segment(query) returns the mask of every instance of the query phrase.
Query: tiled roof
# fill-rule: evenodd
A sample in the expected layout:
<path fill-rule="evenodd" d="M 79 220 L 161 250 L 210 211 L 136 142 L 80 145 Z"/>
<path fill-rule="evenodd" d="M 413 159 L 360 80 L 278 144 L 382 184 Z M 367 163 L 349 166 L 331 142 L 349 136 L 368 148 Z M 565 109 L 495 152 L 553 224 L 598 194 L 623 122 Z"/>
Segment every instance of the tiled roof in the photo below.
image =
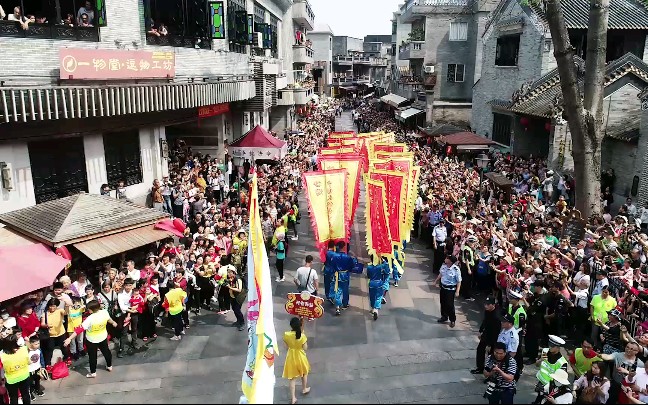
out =
<path fill-rule="evenodd" d="M 608 29 L 648 29 L 648 10 L 641 0 L 610 0 Z M 588 29 L 588 23 L 590 2 L 586 0 L 563 0 L 560 2 L 566 22 L 567 28 L 572 29 Z M 535 2 L 529 2 L 529 6 L 538 16 L 545 26 L 547 26 L 546 17 L 539 3 Z"/>
<path fill-rule="evenodd" d="M 513 95 L 511 103 L 508 107 L 498 104 L 497 107 L 504 108 L 522 114 L 546 118 L 550 118 L 562 109 L 562 94 L 557 68 L 546 74 L 536 81 L 527 85 L 523 85 L 520 90 Z M 606 65 L 605 86 L 615 82 L 629 73 L 636 75 L 648 84 L 648 66 L 635 55 L 629 53 Z M 584 83 L 584 61 L 576 56 L 574 61 L 578 66 L 578 84 L 581 91 Z"/>
<path fill-rule="evenodd" d="M 420 127 L 418 128 L 428 136 L 443 135 L 447 135 L 466 131 L 466 129 L 450 124 L 439 124 L 439 125 L 422 128 Z"/>
<path fill-rule="evenodd" d="M 10 228 L 22 234 L 51 245 L 60 245 L 73 240 L 83 240 L 96 235 L 106 235 L 139 226 L 152 223 L 166 216 L 156 210 L 143 207 L 129 202 L 95 194 L 78 194 L 72 196 L 50 201 L 30 207 L 10 212 L 0 215 L 0 222 Z"/>
<path fill-rule="evenodd" d="M 497 143 L 489 139 L 481 136 L 471 132 L 460 132 L 441 137 L 440 140 L 443 143 L 449 145 L 491 145 Z"/>
<path fill-rule="evenodd" d="M 492 100 L 487 102 L 487 105 L 489 105 L 493 107 L 500 108 L 508 109 L 511 105 L 512 104 L 510 100 L 494 99 Z"/>
<path fill-rule="evenodd" d="M 630 117 L 616 125 L 612 126 L 608 126 L 605 130 L 605 136 L 618 140 L 628 142 L 634 142 L 638 141 L 640 134 L 640 124 L 641 118 L 639 113 L 637 115 Z"/>

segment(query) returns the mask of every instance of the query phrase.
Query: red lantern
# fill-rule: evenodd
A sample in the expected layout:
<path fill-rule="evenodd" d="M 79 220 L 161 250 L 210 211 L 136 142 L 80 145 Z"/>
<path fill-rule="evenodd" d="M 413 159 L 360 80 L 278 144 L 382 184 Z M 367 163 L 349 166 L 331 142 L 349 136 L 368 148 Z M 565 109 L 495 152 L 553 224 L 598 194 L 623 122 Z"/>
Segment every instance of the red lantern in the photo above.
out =
<path fill-rule="evenodd" d="M 552 131 L 551 130 L 551 126 L 552 128 L 551 122 L 546 122 L 545 125 L 545 130 L 548 132 Z"/>
<path fill-rule="evenodd" d="M 452 146 L 450 145 L 448 145 L 446 149 L 446 153 L 448 157 L 449 156 L 452 154 Z"/>
<path fill-rule="evenodd" d="M 521 125 L 525 127 L 527 127 L 529 124 L 529 119 L 526 117 L 522 117 L 520 120 Z"/>

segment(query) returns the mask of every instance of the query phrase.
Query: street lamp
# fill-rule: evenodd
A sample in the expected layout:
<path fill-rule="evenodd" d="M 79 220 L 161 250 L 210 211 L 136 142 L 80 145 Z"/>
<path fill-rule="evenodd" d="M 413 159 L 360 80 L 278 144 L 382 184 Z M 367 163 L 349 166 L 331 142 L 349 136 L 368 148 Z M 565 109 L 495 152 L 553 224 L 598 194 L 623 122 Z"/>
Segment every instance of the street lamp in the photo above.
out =
<path fill-rule="evenodd" d="M 482 187 L 484 172 L 485 169 L 488 165 L 490 161 L 489 157 L 486 154 L 482 153 L 476 158 L 476 164 L 477 166 L 480 170 L 480 174 L 479 191 L 477 197 L 477 205 L 481 199 L 482 193 Z"/>

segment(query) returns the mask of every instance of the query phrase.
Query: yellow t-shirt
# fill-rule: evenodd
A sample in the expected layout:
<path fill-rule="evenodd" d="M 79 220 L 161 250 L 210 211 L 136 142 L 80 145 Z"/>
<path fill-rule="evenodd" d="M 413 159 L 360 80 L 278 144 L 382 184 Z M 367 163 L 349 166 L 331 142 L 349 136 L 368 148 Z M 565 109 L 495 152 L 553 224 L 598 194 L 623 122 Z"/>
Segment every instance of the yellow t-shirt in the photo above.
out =
<path fill-rule="evenodd" d="M 615 308 L 617 304 L 616 300 L 612 296 L 608 296 L 608 299 L 603 299 L 601 295 L 595 295 L 592 300 L 590 304 L 593 308 L 593 314 L 592 312 L 593 321 L 599 319 L 604 323 L 608 322 L 608 312 Z"/>
<path fill-rule="evenodd" d="M 22 346 L 14 354 L 9 354 L 4 351 L 0 352 L 0 360 L 4 369 L 6 382 L 9 384 L 16 384 L 28 378 L 30 374 L 29 369 L 30 360 L 28 350 L 26 346 Z"/>
<path fill-rule="evenodd" d="M 183 302 L 187 296 L 185 291 L 180 288 L 175 288 L 166 293 L 165 298 L 169 305 L 169 315 L 177 315 L 183 311 Z"/>
<path fill-rule="evenodd" d="M 78 308 L 70 307 L 68 310 L 68 323 L 67 332 L 71 333 L 76 328 L 81 325 L 83 321 L 82 316 L 85 311 L 85 306 L 81 306 Z"/>
<path fill-rule="evenodd" d="M 47 309 L 44 316 L 46 318 L 46 322 L 48 326 L 49 330 L 50 337 L 57 337 L 62 336 L 65 332 L 64 324 L 63 323 L 63 318 L 66 312 L 62 309 L 57 309 L 53 312 L 49 312 Z"/>
<path fill-rule="evenodd" d="M 88 339 L 88 342 L 95 343 L 100 343 L 107 339 L 108 339 L 108 332 L 106 329 L 106 325 L 110 319 L 110 315 L 108 315 L 108 311 L 102 309 L 87 317 L 83 323 L 83 328 L 86 332 L 86 339 Z"/>

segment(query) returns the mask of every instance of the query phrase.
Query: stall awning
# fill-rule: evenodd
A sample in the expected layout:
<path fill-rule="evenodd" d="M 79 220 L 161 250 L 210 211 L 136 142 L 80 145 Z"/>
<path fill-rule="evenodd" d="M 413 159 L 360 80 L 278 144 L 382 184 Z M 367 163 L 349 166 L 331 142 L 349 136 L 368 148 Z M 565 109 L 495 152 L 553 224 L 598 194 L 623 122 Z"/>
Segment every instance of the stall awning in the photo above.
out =
<path fill-rule="evenodd" d="M 424 113 L 424 111 L 414 108 L 409 108 L 405 110 L 403 110 L 400 114 L 401 120 L 405 120 L 418 114 Z"/>
<path fill-rule="evenodd" d="M 118 233 L 74 244 L 74 246 L 86 256 L 93 261 L 124 252 L 164 239 L 170 236 L 171 232 L 167 231 L 154 229 L 152 225 Z"/>
<path fill-rule="evenodd" d="M 339 86 L 339 88 L 348 91 L 355 91 L 357 90 L 357 86 Z"/>
<path fill-rule="evenodd" d="M 0 286 L 0 302 L 52 285 L 57 275 L 64 270 L 69 261 L 53 252 L 52 249 L 40 243 L 27 245 L 4 247 L 0 250 Z"/>
<path fill-rule="evenodd" d="M 405 98 L 392 93 L 391 93 L 381 97 L 381 101 L 395 108 L 397 108 L 403 104 L 409 101 L 409 100 Z"/>

